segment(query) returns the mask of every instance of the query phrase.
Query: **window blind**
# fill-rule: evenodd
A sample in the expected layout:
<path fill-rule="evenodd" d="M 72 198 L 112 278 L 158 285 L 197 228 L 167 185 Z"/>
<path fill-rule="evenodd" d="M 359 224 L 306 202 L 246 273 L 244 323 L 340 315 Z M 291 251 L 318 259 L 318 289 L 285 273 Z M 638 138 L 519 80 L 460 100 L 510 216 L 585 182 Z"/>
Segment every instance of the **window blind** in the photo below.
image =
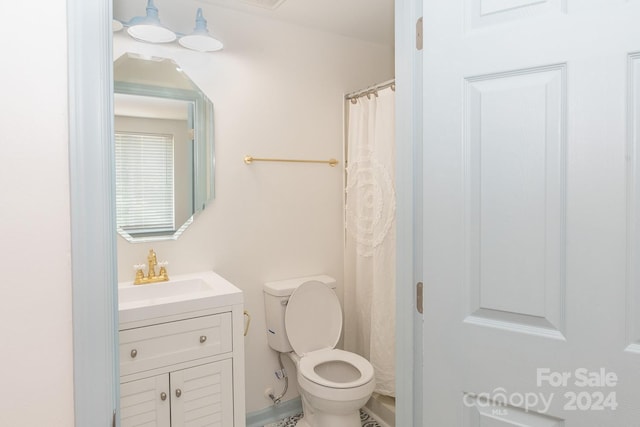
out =
<path fill-rule="evenodd" d="M 131 234 L 173 231 L 175 227 L 174 188 L 174 143 L 172 135 L 141 133 L 115 132 L 116 201 L 117 225 Z"/>

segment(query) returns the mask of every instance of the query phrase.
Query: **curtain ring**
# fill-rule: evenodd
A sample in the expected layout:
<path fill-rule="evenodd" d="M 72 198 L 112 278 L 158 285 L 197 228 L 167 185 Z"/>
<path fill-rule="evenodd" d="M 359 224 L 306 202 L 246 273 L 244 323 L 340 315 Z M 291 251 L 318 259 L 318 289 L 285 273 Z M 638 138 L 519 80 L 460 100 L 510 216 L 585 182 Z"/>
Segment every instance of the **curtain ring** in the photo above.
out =
<path fill-rule="evenodd" d="M 392 83 L 391 86 L 390 85 L 392 91 L 395 91 L 396 87 L 395 88 L 395 83 Z"/>
<path fill-rule="evenodd" d="M 352 104 L 357 104 L 357 98 L 353 97 L 355 98 L 351 98 L 350 101 Z"/>

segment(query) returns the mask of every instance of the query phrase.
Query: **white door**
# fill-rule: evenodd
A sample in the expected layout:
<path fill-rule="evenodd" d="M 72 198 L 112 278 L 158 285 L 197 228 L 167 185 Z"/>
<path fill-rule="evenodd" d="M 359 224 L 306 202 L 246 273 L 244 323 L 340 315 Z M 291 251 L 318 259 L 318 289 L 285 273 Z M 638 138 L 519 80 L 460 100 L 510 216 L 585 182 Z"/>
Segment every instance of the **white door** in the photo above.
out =
<path fill-rule="evenodd" d="M 640 0 L 423 0 L 424 30 L 424 154 L 423 225 L 425 301 L 424 322 L 424 425 L 437 427 L 462 426 L 522 426 L 617 427 L 640 426 L 640 289 L 635 272 L 638 261 L 637 206 L 636 133 L 640 116 L 640 14 Z"/>

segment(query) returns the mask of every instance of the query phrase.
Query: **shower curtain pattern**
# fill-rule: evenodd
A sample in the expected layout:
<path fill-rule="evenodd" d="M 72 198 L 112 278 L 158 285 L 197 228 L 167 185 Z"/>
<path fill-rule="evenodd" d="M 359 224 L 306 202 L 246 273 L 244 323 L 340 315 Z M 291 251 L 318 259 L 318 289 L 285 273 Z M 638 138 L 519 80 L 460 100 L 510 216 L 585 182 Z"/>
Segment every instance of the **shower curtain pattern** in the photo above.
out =
<path fill-rule="evenodd" d="M 348 230 L 357 243 L 357 251 L 359 255 L 368 257 L 374 255 L 374 249 L 383 243 L 392 226 L 395 215 L 395 195 L 392 180 L 386 168 L 373 158 L 359 159 L 350 162 L 346 172 L 348 177 L 346 192 L 348 201 L 358 199 L 355 203 L 347 203 L 346 210 L 346 225 Z"/>
<path fill-rule="evenodd" d="M 395 189 L 395 128 L 394 92 L 389 88 L 378 92 L 378 96 L 359 97 L 356 104 L 349 102 L 347 143 L 346 198 L 345 224 L 347 229 L 345 255 L 345 349 L 361 354 L 374 365 L 378 393 L 395 396 Z"/>

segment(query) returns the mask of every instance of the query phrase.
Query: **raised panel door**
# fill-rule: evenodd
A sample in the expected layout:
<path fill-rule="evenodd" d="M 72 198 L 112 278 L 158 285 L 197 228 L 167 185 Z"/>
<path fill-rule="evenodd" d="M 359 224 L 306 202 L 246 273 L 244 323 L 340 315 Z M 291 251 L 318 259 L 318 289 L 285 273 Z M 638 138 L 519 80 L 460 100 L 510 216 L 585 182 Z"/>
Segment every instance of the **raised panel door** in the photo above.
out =
<path fill-rule="evenodd" d="M 423 390 L 425 426 L 637 426 L 640 412 L 640 256 L 640 190 L 638 142 L 640 69 L 640 1 L 622 0 L 424 0 L 423 85 L 423 193 L 423 260 L 424 282 Z"/>

